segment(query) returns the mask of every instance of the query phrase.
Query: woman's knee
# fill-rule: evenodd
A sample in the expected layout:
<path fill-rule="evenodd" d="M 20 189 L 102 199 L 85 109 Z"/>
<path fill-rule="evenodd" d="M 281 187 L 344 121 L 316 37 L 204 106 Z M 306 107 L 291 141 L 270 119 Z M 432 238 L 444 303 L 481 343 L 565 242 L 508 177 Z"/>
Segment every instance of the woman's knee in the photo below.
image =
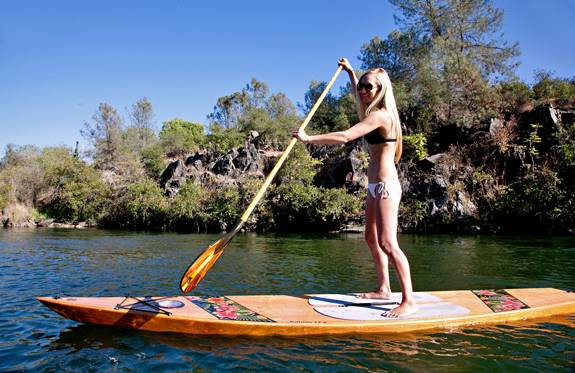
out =
<path fill-rule="evenodd" d="M 381 248 L 388 256 L 392 256 L 399 248 L 397 241 L 397 240 L 390 239 L 386 239 L 382 238 L 383 239 L 379 239 L 378 243 Z"/>

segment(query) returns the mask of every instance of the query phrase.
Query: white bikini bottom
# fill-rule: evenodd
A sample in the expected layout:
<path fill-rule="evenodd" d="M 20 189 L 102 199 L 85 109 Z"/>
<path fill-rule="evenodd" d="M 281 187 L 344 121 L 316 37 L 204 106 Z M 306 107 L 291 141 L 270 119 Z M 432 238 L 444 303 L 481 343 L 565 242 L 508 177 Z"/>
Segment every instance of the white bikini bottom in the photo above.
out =
<path fill-rule="evenodd" d="M 398 191 L 401 195 L 401 189 L 400 184 L 396 182 L 388 183 L 384 181 L 374 183 L 368 183 L 368 191 L 374 199 L 380 198 L 381 199 L 387 199 L 390 194 L 390 186 L 392 186 L 391 191 L 392 193 Z"/>

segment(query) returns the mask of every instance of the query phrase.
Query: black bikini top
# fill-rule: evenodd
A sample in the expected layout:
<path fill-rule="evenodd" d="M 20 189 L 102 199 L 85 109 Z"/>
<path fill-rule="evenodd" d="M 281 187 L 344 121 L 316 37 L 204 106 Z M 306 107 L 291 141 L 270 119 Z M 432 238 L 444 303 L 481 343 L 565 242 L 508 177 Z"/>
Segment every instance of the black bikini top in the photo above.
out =
<path fill-rule="evenodd" d="M 379 144 L 387 142 L 395 142 L 398 140 L 396 139 L 387 139 L 382 137 L 378 130 L 378 128 L 375 129 L 362 137 L 370 144 Z"/>

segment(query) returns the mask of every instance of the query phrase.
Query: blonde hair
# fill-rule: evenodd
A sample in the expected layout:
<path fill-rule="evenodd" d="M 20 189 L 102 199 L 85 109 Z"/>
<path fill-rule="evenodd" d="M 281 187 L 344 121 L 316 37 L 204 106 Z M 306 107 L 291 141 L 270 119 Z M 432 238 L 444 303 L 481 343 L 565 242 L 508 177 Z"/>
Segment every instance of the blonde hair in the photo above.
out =
<path fill-rule="evenodd" d="M 402 153 L 402 133 L 400 120 L 390 79 L 386 71 L 382 68 L 376 68 L 368 71 L 362 75 L 358 81 L 358 84 L 366 75 L 374 75 L 380 85 L 380 90 L 369 106 L 360 101 L 359 95 L 356 88 L 356 100 L 358 113 L 360 121 L 364 119 L 370 112 L 384 108 L 390 114 L 392 121 L 392 131 L 395 130 L 396 141 L 395 162 L 398 163 Z"/>

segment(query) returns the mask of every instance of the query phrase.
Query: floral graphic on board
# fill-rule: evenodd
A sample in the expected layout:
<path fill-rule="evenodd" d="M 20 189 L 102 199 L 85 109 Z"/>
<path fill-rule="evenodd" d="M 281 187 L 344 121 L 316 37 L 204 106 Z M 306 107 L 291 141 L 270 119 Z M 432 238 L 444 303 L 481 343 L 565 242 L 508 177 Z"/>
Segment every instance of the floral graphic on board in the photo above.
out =
<path fill-rule="evenodd" d="M 504 290 L 500 289 L 496 289 L 492 290 L 474 290 L 473 293 L 477 296 L 494 312 L 499 312 L 512 311 L 516 310 L 529 308 L 530 307 Z"/>
<path fill-rule="evenodd" d="M 212 297 L 190 296 L 185 297 L 193 303 L 211 314 L 221 320 L 251 321 L 262 322 L 274 322 L 274 321 L 249 309 L 226 297 Z"/>

